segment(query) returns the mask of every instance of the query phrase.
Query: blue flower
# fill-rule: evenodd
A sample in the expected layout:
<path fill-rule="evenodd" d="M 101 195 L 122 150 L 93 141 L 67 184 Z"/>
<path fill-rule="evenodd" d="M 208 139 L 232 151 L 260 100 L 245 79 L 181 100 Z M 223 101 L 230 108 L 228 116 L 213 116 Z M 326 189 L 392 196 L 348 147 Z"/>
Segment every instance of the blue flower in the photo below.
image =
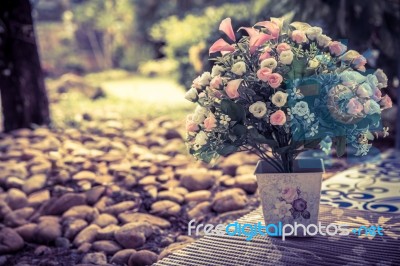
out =
<path fill-rule="evenodd" d="M 360 84 L 366 81 L 366 77 L 358 72 L 350 70 L 342 72 L 340 75 L 339 75 L 343 84 L 347 85 L 354 84 L 352 85 Z"/>

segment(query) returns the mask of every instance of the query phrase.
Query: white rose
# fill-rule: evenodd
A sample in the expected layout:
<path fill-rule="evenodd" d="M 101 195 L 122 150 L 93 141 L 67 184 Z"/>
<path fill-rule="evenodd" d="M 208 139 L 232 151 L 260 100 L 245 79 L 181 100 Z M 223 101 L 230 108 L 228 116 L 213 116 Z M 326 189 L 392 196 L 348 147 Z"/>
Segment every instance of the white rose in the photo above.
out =
<path fill-rule="evenodd" d="M 258 101 L 249 106 L 249 112 L 253 114 L 256 118 L 261 118 L 266 114 L 267 110 L 266 104 L 264 102 Z"/>
<path fill-rule="evenodd" d="M 318 27 L 311 27 L 307 29 L 306 28 L 306 32 L 305 30 L 307 37 L 311 40 L 315 40 L 318 36 L 322 34 L 322 28 Z"/>
<path fill-rule="evenodd" d="M 313 69 L 318 67 L 320 63 L 316 58 L 313 59 L 308 62 L 308 67 L 313 68 Z"/>
<path fill-rule="evenodd" d="M 219 65 L 214 65 L 211 71 L 211 77 L 213 77 L 217 76 L 221 74 L 225 71 L 224 67 L 223 67 Z"/>
<path fill-rule="evenodd" d="M 242 61 L 240 61 L 236 63 L 232 66 L 231 71 L 233 73 L 240 76 L 244 74 L 246 71 L 246 64 Z"/>
<path fill-rule="evenodd" d="M 373 91 L 370 85 L 366 83 L 362 83 L 364 84 L 359 85 L 357 90 L 356 93 L 359 97 L 363 97 L 364 98 L 369 97 L 373 95 Z"/>
<path fill-rule="evenodd" d="M 388 79 L 386 75 L 383 71 L 382 69 L 377 69 L 374 74 L 377 77 L 378 81 L 378 88 L 386 88 L 388 85 Z"/>
<path fill-rule="evenodd" d="M 288 51 L 282 51 L 280 55 L 279 56 L 279 60 L 282 64 L 289 65 L 292 63 L 294 55 L 292 51 L 290 50 L 286 50 Z"/>
<path fill-rule="evenodd" d="M 205 145 L 207 142 L 207 138 L 208 140 L 207 134 L 203 131 L 201 131 L 196 135 L 195 140 L 195 144 L 201 146 Z"/>
<path fill-rule="evenodd" d="M 273 70 L 275 69 L 277 65 L 277 61 L 273 58 L 268 58 L 264 60 L 263 60 L 260 65 L 262 69 L 263 68 L 265 67 L 270 69 Z"/>
<path fill-rule="evenodd" d="M 332 40 L 329 36 L 322 34 L 317 37 L 317 41 L 318 45 L 324 47 L 328 46 L 328 45 L 331 41 Z"/>
<path fill-rule="evenodd" d="M 298 101 L 292 109 L 292 113 L 295 114 L 300 115 L 298 116 L 303 116 L 309 113 L 309 110 L 308 103 L 304 101 L 300 101 L 299 103 Z"/>
<path fill-rule="evenodd" d="M 281 107 L 285 105 L 287 101 L 288 94 L 280 91 L 278 91 L 272 96 L 271 100 L 274 105 L 278 107 Z"/>
<path fill-rule="evenodd" d="M 184 97 L 189 101 L 195 102 L 197 98 L 198 95 L 197 90 L 198 89 L 192 88 L 191 89 L 187 91 Z"/>
<path fill-rule="evenodd" d="M 208 113 L 208 109 L 199 105 L 196 108 L 194 113 L 192 119 L 194 123 L 199 124 L 203 122 L 205 120 Z"/>
<path fill-rule="evenodd" d="M 200 77 L 199 82 L 201 86 L 208 86 L 210 84 L 211 76 L 210 72 L 204 72 Z"/>

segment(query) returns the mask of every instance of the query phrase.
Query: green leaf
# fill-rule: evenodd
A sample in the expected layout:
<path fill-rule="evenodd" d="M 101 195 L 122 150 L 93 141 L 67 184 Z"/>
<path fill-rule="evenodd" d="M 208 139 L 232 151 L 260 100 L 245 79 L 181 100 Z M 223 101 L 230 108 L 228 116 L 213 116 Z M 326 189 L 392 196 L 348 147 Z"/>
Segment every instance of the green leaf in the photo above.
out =
<path fill-rule="evenodd" d="M 239 104 L 237 104 L 229 100 L 225 99 L 221 101 L 221 110 L 224 114 L 228 115 L 231 119 L 235 121 L 242 122 L 245 118 L 245 110 L 243 106 Z"/>
<path fill-rule="evenodd" d="M 267 144 L 272 148 L 277 147 L 278 145 L 278 143 L 273 139 L 268 139 L 264 136 L 259 133 L 257 129 L 253 128 L 252 127 L 249 131 L 251 139 L 255 141 L 256 143 Z"/>
<path fill-rule="evenodd" d="M 305 142 L 304 147 L 305 148 L 313 149 L 319 146 L 319 144 L 321 141 L 321 139 L 316 139 L 312 140 Z"/>
<path fill-rule="evenodd" d="M 232 126 L 232 131 L 237 137 L 241 138 L 246 135 L 247 129 L 244 125 L 238 124 L 236 124 L 233 128 Z"/>
<path fill-rule="evenodd" d="M 234 145 L 230 144 L 223 144 L 225 145 L 221 148 L 217 150 L 218 154 L 220 154 L 222 156 L 226 156 L 235 152 L 238 150 L 238 147 Z"/>
<path fill-rule="evenodd" d="M 288 73 L 287 76 L 289 79 L 294 80 L 300 78 L 304 75 L 305 70 L 307 66 L 307 58 L 303 57 L 304 58 L 294 58 L 291 65 L 291 69 Z"/>
<path fill-rule="evenodd" d="M 345 154 L 346 146 L 346 136 L 338 136 L 340 137 L 336 137 L 336 152 L 338 157 L 340 157 L 344 155 Z"/>

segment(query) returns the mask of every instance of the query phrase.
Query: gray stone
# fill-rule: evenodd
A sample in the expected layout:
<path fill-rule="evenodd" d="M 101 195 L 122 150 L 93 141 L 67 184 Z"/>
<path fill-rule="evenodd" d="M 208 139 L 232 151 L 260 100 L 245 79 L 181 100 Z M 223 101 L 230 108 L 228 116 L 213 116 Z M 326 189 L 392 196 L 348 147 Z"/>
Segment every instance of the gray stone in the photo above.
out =
<path fill-rule="evenodd" d="M 93 224 L 91 225 L 90 225 L 78 233 L 73 242 L 75 246 L 79 247 L 81 244 L 86 243 L 92 243 L 96 239 L 97 233 L 100 228 L 99 226 Z"/>
<path fill-rule="evenodd" d="M 124 249 L 115 253 L 111 259 L 110 262 L 117 265 L 127 265 L 130 257 L 132 254 L 136 253 L 136 250 L 134 249 Z"/>
<path fill-rule="evenodd" d="M 115 241 L 107 240 L 99 240 L 101 241 L 96 241 L 92 243 L 92 249 L 96 251 L 104 252 L 107 255 L 112 255 L 121 250 L 121 246 L 117 243 Z"/>
<path fill-rule="evenodd" d="M 136 252 L 131 255 L 129 259 L 128 266 L 142 266 L 151 265 L 157 262 L 158 256 L 154 252 L 147 250 L 141 250 L 137 252 Z"/>
<path fill-rule="evenodd" d="M 26 194 L 22 191 L 18 189 L 12 188 L 8 190 L 7 194 L 6 199 L 5 199 L 11 209 L 13 209 L 13 210 L 25 207 L 27 205 L 28 201 Z"/>
<path fill-rule="evenodd" d="M 180 173 L 180 181 L 181 185 L 189 190 L 189 191 L 204 190 L 211 188 L 214 185 L 215 181 L 215 176 L 211 174 L 206 170 L 193 168 L 194 169 L 188 169 Z"/>
<path fill-rule="evenodd" d="M 23 248 L 24 246 L 24 241 L 20 235 L 12 229 L 4 227 L 5 228 L 0 228 L 0 255 L 2 254 L 6 254 L 14 252 L 19 250 Z"/>
<path fill-rule="evenodd" d="M 114 236 L 118 243 L 122 245 L 123 247 L 128 248 L 136 248 L 140 247 L 145 243 L 146 239 L 146 237 L 148 237 L 153 234 L 153 229 L 151 225 L 143 223 L 129 223 L 124 225 L 119 229 L 115 231 Z"/>
<path fill-rule="evenodd" d="M 82 260 L 82 264 L 83 263 L 98 265 L 106 265 L 107 263 L 107 259 L 105 254 L 101 252 L 97 252 L 93 253 L 89 253 L 84 256 Z"/>
<path fill-rule="evenodd" d="M 228 189 L 217 193 L 214 198 L 212 202 L 212 207 L 216 212 L 221 213 L 240 209 L 244 208 L 247 204 L 248 200 L 246 193 L 246 192 L 239 188 L 231 188 L 233 189 Z"/>

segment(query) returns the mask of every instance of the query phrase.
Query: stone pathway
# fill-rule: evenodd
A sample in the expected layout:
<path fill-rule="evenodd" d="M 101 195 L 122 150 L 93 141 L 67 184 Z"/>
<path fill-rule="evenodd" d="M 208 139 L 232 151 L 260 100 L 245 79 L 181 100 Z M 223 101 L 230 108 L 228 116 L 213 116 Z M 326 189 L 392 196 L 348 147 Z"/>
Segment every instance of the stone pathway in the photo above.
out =
<path fill-rule="evenodd" d="M 237 154 L 222 161 L 218 167 L 210 168 L 186 155 L 184 142 L 178 129 L 183 127 L 180 123 L 163 118 L 148 121 L 137 119 L 124 126 L 116 120 L 105 118 L 101 121 L 86 121 L 80 129 L 50 130 L 46 128 L 38 128 L 34 130 L 23 129 L 0 135 L 0 265 L 58 265 L 62 262 L 66 265 L 108 265 L 148 265 L 185 246 L 195 240 L 187 235 L 187 224 L 191 219 L 213 223 L 220 223 L 240 217 L 258 206 L 258 201 L 256 180 L 252 174 L 257 158 L 246 154 Z"/>

